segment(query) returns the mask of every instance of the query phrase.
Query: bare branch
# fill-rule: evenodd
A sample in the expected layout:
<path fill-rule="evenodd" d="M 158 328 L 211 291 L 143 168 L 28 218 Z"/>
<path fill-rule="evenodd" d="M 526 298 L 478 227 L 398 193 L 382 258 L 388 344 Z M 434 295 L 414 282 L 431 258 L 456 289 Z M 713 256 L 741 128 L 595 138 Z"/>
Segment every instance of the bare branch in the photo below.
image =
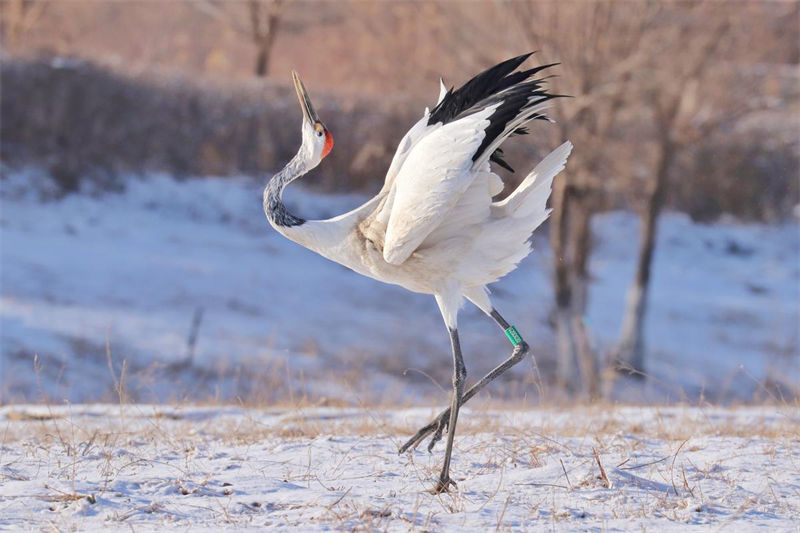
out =
<path fill-rule="evenodd" d="M 239 3 L 221 2 L 218 0 L 196 0 L 190 4 L 200 11 L 225 24 L 233 29 L 238 33 L 243 34 L 250 35 L 250 29 L 235 15 L 228 9 L 221 6 L 229 6 L 238 4 Z"/>

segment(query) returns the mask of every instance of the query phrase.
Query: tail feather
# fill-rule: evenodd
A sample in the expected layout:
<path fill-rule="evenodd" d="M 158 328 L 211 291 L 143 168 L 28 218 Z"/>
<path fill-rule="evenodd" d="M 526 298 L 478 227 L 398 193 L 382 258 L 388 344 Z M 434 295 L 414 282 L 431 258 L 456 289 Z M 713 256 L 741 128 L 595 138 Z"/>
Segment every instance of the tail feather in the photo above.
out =
<path fill-rule="evenodd" d="M 564 167 L 572 148 L 571 142 L 565 142 L 541 161 L 510 196 L 504 200 L 491 205 L 493 221 L 482 227 L 475 249 L 483 251 L 482 261 L 475 260 L 484 267 L 475 269 L 486 276 L 482 279 L 478 276 L 471 278 L 486 283 L 491 283 L 511 272 L 531 251 L 530 237 L 534 230 L 546 220 L 550 212 L 546 205 L 554 178 Z"/>
<path fill-rule="evenodd" d="M 546 218 L 547 214 L 546 203 L 550 195 L 553 179 L 564 167 L 573 147 L 572 143 L 567 141 L 546 156 L 522 182 L 512 194 L 502 201 L 494 204 L 495 208 L 501 210 L 504 217 L 525 218 L 539 214 Z"/>

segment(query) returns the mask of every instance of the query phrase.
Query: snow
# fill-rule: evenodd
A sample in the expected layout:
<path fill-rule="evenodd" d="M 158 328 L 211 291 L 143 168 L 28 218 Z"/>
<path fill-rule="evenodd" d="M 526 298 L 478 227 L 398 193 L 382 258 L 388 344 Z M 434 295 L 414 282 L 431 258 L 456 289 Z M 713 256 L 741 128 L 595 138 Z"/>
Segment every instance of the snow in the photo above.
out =
<path fill-rule="evenodd" d="M 794 531 L 800 514 L 799 410 L 789 407 L 711 408 L 647 407 L 462 411 L 451 471 L 458 487 L 449 494 L 428 494 L 440 467 L 441 443 L 432 454 L 419 450 L 399 456 L 397 445 L 434 414 L 427 409 L 395 410 L 324 408 L 268 409 L 109 404 L 72 406 L 19 405 L 0 408 L 0 529 L 108 530 L 121 527 L 138 531 L 302 530 L 471 531 L 502 530 L 705 531 L 710 529 Z"/>
<path fill-rule="evenodd" d="M 528 361 L 489 392 L 507 402 L 469 403 L 460 414 L 451 472 L 459 487 L 438 497 L 428 493 L 441 467 L 443 445 L 398 456 L 397 447 L 437 413 L 429 407 L 400 408 L 447 401 L 450 370 L 448 339 L 432 298 L 360 277 L 280 237 L 268 227 L 261 210 L 261 184 L 251 179 L 176 179 L 160 175 L 128 180 L 124 192 L 85 191 L 59 199 L 44 175 L 28 169 L 3 177 L 0 219 L 0 471 L 0 529 L 229 531 L 233 530 L 644 530 L 659 531 L 795 529 L 800 510 L 800 411 L 779 392 L 799 387 L 800 223 L 771 226 L 726 221 L 702 226 L 675 212 L 661 217 L 648 320 L 648 381 L 618 398 L 650 406 L 553 407 L 548 383 L 553 361 L 553 334 L 549 323 L 551 258 L 544 231 L 534 237 L 535 251 L 518 270 L 492 288 L 498 306 L 532 344 L 544 381 Z M 625 293 L 633 273 L 638 224 L 631 213 L 614 212 L 595 217 L 588 324 L 595 350 L 607 354 L 619 332 Z M 465 307 L 459 321 L 471 381 L 509 353 L 506 337 L 476 309 Z M 307 218 L 335 216 L 364 200 L 357 195 L 321 195 L 290 189 L 289 204 Z M 763 405 L 737 408 L 709 407 L 706 400 L 750 401 L 755 397 Z M 197 310 L 203 311 L 194 354 L 189 360 L 188 339 Z M 231 407 L 238 402 L 272 408 Z"/>
<path fill-rule="evenodd" d="M 114 383 L 123 373 L 130 399 L 141 401 L 232 399 L 284 401 L 289 396 L 329 397 L 341 402 L 386 401 L 408 404 L 444 401 L 451 373 L 448 338 L 432 298 L 366 279 L 291 243 L 269 228 L 261 209 L 261 182 L 251 179 L 176 179 L 161 175 L 128 179 L 124 193 L 88 191 L 56 199 L 45 175 L 28 170 L 6 174 L 2 181 L 2 211 L 0 215 L 0 402 L 40 400 L 44 397 L 80 402 L 116 399 Z M 774 226 L 723 221 L 712 225 L 695 224 L 682 214 L 669 213 L 661 217 L 647 324 L 649 380 L 627 400 L 746 399 L 772 394 L 772 384 L 791 389 L 800 386 L 798 327 L 800 323 L 800 226 L 796 221 Z M 550 285 L 551 259 L 544 230 L 534 237 L 535 250 L 519 269 L 493 287 L 497 306 L 531 344 L 546 381 L 538 385 L 532 364 L 519 365 L 493 394 L 511 398 L 547 393 L 555 346 L 548 316 L 553 299 Z M 597 353 L 607 355 L 619 333 L 625 293 L 633 274 L 638 225 L 632 213 L 614 212 L 595 217 L 595 242 L 587 323 Z M 476 378 L 507 356 L 510 347 L 501 331 L 477 310 L 467 305 L 459 318 L 469 378 Z M 306 218 L 336 215 L 364 201 L 357 195 L 320 195 L 290 187 L 288 203 Z M 187 343 L 194 314 L 203 313 L 193 360 L 189 361 Z"/>

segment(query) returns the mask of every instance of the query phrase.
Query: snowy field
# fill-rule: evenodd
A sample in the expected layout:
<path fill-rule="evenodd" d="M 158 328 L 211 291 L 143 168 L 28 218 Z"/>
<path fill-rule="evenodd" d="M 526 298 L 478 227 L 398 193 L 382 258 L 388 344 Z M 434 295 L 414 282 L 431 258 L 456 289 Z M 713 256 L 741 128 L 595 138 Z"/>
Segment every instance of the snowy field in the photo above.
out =
<path fill-rule="evenodd" d="M 422 450 L 398 456 L 397 446 L 435 413 L 426 409 L 388 411 L 322 408 L 271 410 L 109 404 L 92 406 L 7 406 L 0 409 L 0 529 L 87 531 L 121 529 L 136 531 L 190 530 L 194 531 L 253 530 L 524 531 L 800 531 L 800 413 L 792 408 L 594 408 L 537 410 L 462 411 L 451 471 L 458 488 L 439 497 L 428 493 L 440 468 L 441 444 L 430 454 Z"/>
<path fill-rule="evenodd" d="M 280 237 L 269 228 L 261 211 L 260 184 L 248 179 L 132 179 L 122 193 L 83 192 L 57 200 L 44 176 L 29 172 L 3 177 L 0 221 L 0 529 L 265 530 L 501 530 L 800 531 L 800 414 L 795 396 L 800 385 L 800 236 L 797 222 L 780 226 L 746 225 L 731 221 L 701 226 L 676 213 L 661 220 L 648 323 L 648 378 L 610 397 L 651 407 L 555 407 L 548 382 L 553 366 L 553 334 L 549 323 L 551 258 L 544 231 L 535 238 L 535 251 L 516 272 L 493 287 L 498 306 L 532 344 L 539 367 L 526 362 L 461 412 L 451 472 L 459 487 L 439 497 L 427 493 L 439 471 L 443 445 L 398 456 L 397 448 L 436 413 L 430 407 L 400 408 L 413 405 L 444 405 L 449 398 L 450 361 L 448 340 L 433 299 L 360 277 Z M 596 218 L 588 326 L 597 353 L 607 354 L 619 331 L 625 291 L 632 277 L 637 224 L 631 213 L 609 213 Z M 509 354 L 506 338 L 477 310 L 467 307 L 461 314 L 462 343 L 471 380 Z M 290 189 L 288 203 L 307 218 L 332 216 L 359 204 L 363 197 L 318 195 Z M 758 403 L 759 407 L 711 408 L 709 402 Z M 266 409 L 230 406 L 290 405 Z"/>
<path fill-rule="evenodd" d="M 17 402 L 68 399 L 73 402 L 116 399 L 114 383 L 122 376 L 129 400 L 140 401 L 240 399 L 256 404 L 307 398 L 354 405 L 379 402 L 407 405 L 446 401 L 451 371 L 448 339 L 433 299 L 363 278 L 286 240 L 269 228 L 261 209 L 261 183 L 245 179 L 195 179 L 179 181 L 163 176 L 129 180 L 124 193 L 85 192 L 54 201 L 46 177 L 27 171 L 3 177 L 0 219 L 0 402 Z M 649 380 L 623 399 L 644 402 L 707 399 L 714 401 L 763 399 L 800 386 L 798 335 L 800 291 L 800 239 L 797 222 L 773 226 L 725 222 L 703 226 L 678 213 L 663 216 L 655 260 L 650 313 L 647 324 Z M 493 287 L 498 307 L 530 341 L 544 380 L 536 384 L 534 365 L 522 364 L 492 394 L 515 399 L 549 393 L 548 377 L 552 375 L 554 344 L 548 315 L 553 301 L 550 285 L 551 259 L 544 230 L 534 238 L 535 251 L 518 270 Z M 590 305 L 586 320 L 597 353 L 607 354 L 619 332 L 625 291 L 633 275 L 637 220 L 629 213 L 611 213 L 596 217 Z M 467 306 L 461 313 L 462 344 L 470 377 L 475 378 L 507 356 L 510 347 L 504 335 L 476 309 Z M 306 218 L 332 216 L 358 204 L 363 197 L 315 195 L 290 187 L 287 202 Z M 187 343 L 196 317 L 197 333 L 193 357 Z"/>

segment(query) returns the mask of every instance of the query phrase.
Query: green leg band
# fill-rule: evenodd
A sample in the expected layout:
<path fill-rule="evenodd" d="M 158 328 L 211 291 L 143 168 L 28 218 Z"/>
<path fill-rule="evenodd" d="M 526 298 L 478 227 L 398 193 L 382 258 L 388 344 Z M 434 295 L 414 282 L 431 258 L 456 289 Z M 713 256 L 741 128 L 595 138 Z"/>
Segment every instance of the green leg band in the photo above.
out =
<path fill-rule="evenodd" d="M 511 342 L 513 346 L 517 346 L 523 342 L 523 340 L 521 336 L 514 326 L 510 326 L 509 328 L 505 330 L 505 333 Z"/>

